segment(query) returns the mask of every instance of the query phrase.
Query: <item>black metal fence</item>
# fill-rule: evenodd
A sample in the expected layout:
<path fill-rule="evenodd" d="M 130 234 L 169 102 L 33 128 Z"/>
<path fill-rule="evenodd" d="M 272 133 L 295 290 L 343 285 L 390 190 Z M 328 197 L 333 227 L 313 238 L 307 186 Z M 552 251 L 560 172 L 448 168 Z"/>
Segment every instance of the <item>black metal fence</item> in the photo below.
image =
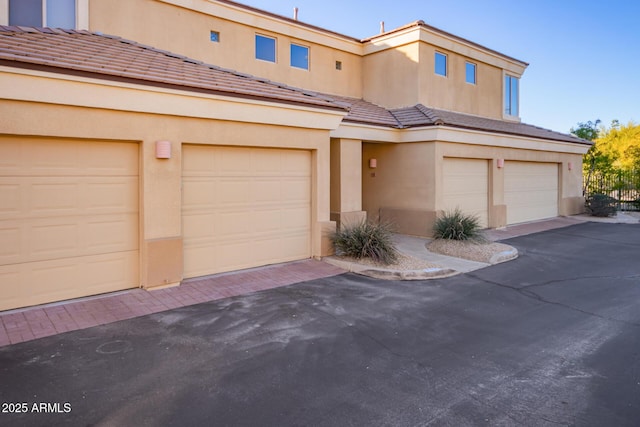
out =
<path fill-rule="evenodd" d="M 594 194 L 605 194 L 617 200 L 617 209 L 625 211 L 640 211 L 640 170 L 632 171 L 617 171 L 605 173 L 599 172 L 593 172 L 590 177 L 585 173 L 583 179 L 584 179 L 583 186 L 585 190 L 585 196 L 587 199 Z"/>

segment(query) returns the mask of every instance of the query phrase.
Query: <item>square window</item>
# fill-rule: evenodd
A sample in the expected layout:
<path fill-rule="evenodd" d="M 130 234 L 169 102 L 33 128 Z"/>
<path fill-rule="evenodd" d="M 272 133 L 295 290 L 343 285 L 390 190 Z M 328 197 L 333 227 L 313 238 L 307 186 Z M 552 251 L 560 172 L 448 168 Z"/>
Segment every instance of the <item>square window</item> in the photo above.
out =
<path fill-rule="evenodd" d="M 75 19 L 76 15 L 75 6 L 75 0 L 46 0 L 46 27 L 70 29 L 75 28 Z"/>
<path fill-rule="evenodd" d="M 447 76 L 447 55 L 437 52 L 435 54 L 435 74 L 443 76 Z"/>
<path fill-rule="evenodd" d="M 9 18 L 9 25 L 58 28 L 67 29 L 74 29 L 76 25 L 76 0 L 9 0 L 8 6 Z"/>
<path fill-rule="evenodd" d="M 293 67 L 302 69 L 307 70 L 309 69 L 309 48 L 307 47 L 294 44 L 291 44 L 290 49 L 290 65 Z"/>
<path fill-rule="evenodd" d="M 9 25 L 39 27 L 43 27 L 43 11 L 42 0 L 9 0 Z"/>
<path fill-rule="evenodd" d="M 476 64 L 470 63 L 471 62 L 466 62 L 466 82 L 472 84 L 476 85 Z"/>
<path fill-rule="evenodd" d="M 276 63 L 276 39 L 274 38 L 258 35 L 256 35 L 255 40 L 255 55 L 256 59 L 272 62 Z"/>
<path fill-rule="evenodd" d="M 342 63 L 341 61 L 337 61 L 336 60 L 335 65 L 336 70 L 342 70 Z"/>
<path fill-rule="evenodd" d="M 216 42 L 216 43 L 220 42 L 220 33 L 216 31 L 210 31 L 210 41 L 212 42 Z"/>

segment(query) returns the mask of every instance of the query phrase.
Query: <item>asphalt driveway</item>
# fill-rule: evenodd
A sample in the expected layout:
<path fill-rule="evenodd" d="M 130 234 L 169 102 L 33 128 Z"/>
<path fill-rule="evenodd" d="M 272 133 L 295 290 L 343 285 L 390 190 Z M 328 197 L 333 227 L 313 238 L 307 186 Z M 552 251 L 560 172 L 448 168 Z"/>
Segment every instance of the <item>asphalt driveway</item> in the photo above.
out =
<path fill-rule="evenodd" d="M 0 425 L 119 425 L 306 426 L 523 425 L 636 426 L 640 424 L 640 225 L 587 223 L 508 240 L 521 254 L 517 260 L 451 278 L 419 282 L 388 282 L 347 274 L 183 308 L 0 348 Z"/>

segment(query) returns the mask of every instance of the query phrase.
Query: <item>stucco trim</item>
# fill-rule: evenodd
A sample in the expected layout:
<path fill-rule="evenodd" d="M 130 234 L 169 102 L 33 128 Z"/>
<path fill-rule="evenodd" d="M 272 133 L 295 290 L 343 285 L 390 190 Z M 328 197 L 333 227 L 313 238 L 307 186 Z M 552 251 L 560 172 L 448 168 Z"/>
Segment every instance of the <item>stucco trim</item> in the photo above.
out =
<path fill-rule="evenodd" d="M 528 64 L 484 47 L 431 27 L 416 24 L 402 30 L 381 35 L 371 39 L 365 40 L 364 55 L 368 55 L 420 41 L 475 60 L 507 70 L 519 77 L 523 74 Z"/>
<path fill-rule="evenodd" d="M 473 145 L 483 145 L 487 146 L 575 154 L 585 154 L 591 146 L 559 141 L 545 140 L 515 135 L 473 130 L 446 126 L 434 126 L 403 129 L 390 129 L 367 125 L 343 122 L 339 128 L 330 132 L 331 138 L 343 138 L 360 139 L 366 142 L 395 143 L 402 143 L 425 142 L 431 141 L 461 143 Z"/>
<path fill-rule="evenodd" d="M 255 27 L 281 34 L 285 34 L 293 38 L 323 45 L 354 54 L 363 55 L 363 44 L 357 39 L 328 30 L 271 13 L 247 6 L 230 2 L 182 0 L 158 0 L 158 1 L 231 21 L 252 27 Z"/>
<path fill-rule="evenodd" d="M 249 99 L 230 97 L 165 88 L 53 73 L 42 71 L 0 66 L 0 91 L 2 98 L 16 100 L 137 112 L 175 115 L 180 116 L 299 127 L 318 129 L 336 129 L 347 112 L 333 111 L 325 109 Z"/>

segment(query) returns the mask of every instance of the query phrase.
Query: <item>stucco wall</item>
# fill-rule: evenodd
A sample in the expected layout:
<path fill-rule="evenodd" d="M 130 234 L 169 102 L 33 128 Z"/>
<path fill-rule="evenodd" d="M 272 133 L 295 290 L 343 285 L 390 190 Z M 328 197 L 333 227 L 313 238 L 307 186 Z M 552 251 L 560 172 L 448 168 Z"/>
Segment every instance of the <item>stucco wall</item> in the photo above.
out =
<path fill-rule="evenodd" d="M 287 32 L 278 32 L 264 27 L 246 25 L 193 10 L 153 0 L 121 1 L 114 8 L 114 0 L 92 0 L 90 7 L 90 30 L 119 36 L 225 68 L 231 69 L 306 89 L 361 98 L 361 56 L 349 51 L 325 46 L 318 43 L 324 39 L 318 34 L 290 24 L 282 28 Z M 276 64 L 255 59 L 255 37 L 256 33 L 277 39 L 276 54 Z M 309 70 L 298 69 L 290 66 L 290 42 L 309 47 Z M 324 37 L 326 43 L 343 44 L 352 50 L 361 48 L 355 41 L 335 41 L 333 37 Z M 257 23 L 262 22 L 236 9 L 231 15 Z M 199 0 L 192 2 L 193 7 L 207 12 L 207 2 Z M 210 31 L 220 32 L 220 42 L 216 43 L 210 41 Z M 342 70 L 336 70 L 336 61 L 342 61 Z M 274 30 L 281 26 L 270 25 Z"/>
<path fill-rule="evenodd" d="M 420 81 L 419 99 L 422 104 L 436 108 L 501 119 L 502 115 L 502 103 L 503 83 L 502 70 L 497 67 L 466 57 L 454 52 L 423 43 L 420 44 L 420 70 L 418 74 Z M 447 55 L 448 75 L 444 76 L 436 75 L 434 71 L 436 51 Z M 476 84 L 466 83 L 466 61 L 476 64 Z"/>
<path fill-rule="evenodd" d="M 420 103 L 431 107 L 500 119 L 502 118 L 502 85 L 503 75 L 502 69 L 459 54 L 450 50 L 442 49 L 421 41 L 416 41 L 408 44 L 375 52 L 364 57 L 363 82 L 363 95 L 365 99 L 388 108 L 396 108 L 414 105 Z M 436 75 L 434 71 L 435 51 L 448 55 L 448 76 Z M 476 85 L 466 83 L 465 67 L 467 61 L 476 64 Z"/>
<path fill-rule="evenodd" d="M 84 139 L 88 145 L 95 140 L 118 141 L 138 141 L 140 148 L 140 199 L 141 285 L 147 287 L 179 282 L 182 278 L 181 173 L 181 145 L 185 143 L 288 148 L 310 150 L 312 154 L 312 224 L 311 249 L 312 256 L 321 256 L 329 253 L 328 234 L 335 225 L 329 219 L 329 143 L 328 130 L 302 128 L 142 113 L 101 108 L 88 108 L 66 105 L 4 100 L 0 102 L 0 128 L 5 135 L 29 135 Z M 159 140 L 172 141 L 172 159 L 156 159 L 155 142 Z M 131 100 L 121 99 L 123 106 L 136 104 Z"/>
<path fill-rule="evenodd" d="M 394 108 L 418 104 L 420 97 L 420 79 L 419 75 L 421 71 L 419 42 L 409 44 L 366 55 L 363 60 L 363 99 L 388 108 Z"/>
<path fill-rule="evenodd" d="M 415 143 L 393 144 L 363 143 L 363 208 L 371 219 L 392 220 L 398 222 L 402 231 L 409 234 L 429 236 L 436 215 L 444 209 L 442 164 L 445 157 L 454 157 L 490 160 L 489 183 L 489 227 L 493 228 L 506 226 L 506 208 L 504 200 L 504 170 L 498 167 L 498 160 L 554 163 L 558 164 L 559 215 L 570 215 L 583 212 L 583 201 L 581 194 L 581 154 L 521 149 L 441 142 L 417 142 Z M 368 160 L 375 157 L 378 165 L 376 169 L 369 168 Z"/>

